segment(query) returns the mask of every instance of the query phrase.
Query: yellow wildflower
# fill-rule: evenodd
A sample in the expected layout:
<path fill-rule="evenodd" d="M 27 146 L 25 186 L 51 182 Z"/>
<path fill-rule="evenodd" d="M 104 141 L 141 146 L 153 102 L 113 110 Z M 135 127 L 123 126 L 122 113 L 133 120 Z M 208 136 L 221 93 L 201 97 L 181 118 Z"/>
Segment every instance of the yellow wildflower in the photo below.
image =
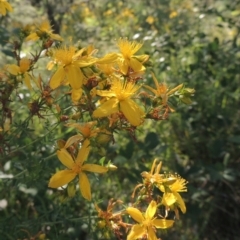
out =
<path fill-rule="evenodd" d="M 151 182 L 152 184 L 156 183 L 157 184 L 163 184 L 161 183 L 171 184 L 175 182 L 177 178 L 176 178 L 172 176 L 166 178 L 164 175 L 165 174 L 160 174 L 160 171 L 162 166 L 162 162 L 160 162 L 156 167 L 156 163 L 157 159 L 155 159 L 152 165 L 152 167 L 150 172 L 142 172 L 141 174 L 142 176 L 147 182 Z"/>
<path fill-rule="evenodd" d="M 48 69 L 51 70 L 55 62 L 58 66 L 57 70 L 54 74 L 50 80 L 50 86 L 53 90 L 63 84 L 67 84 L 69 83 L 74 90 L 79 90 L 82 86 L 84 78 L 84 76 L 80 68 L 82 67 L 86 67 L 92 65 L 95 61 L 96 60 L 89 56 L 82 56 L 82 55 L 85 50 L 84 48 L 78 51 L 76 47 L 72 46 L 66 47 L 67 46 L 63 47 L 57 48 L 52 52 L 52 56 L 54 60 L 48 64 Z M 79 91 L 77 97 L 73 97 L 73 99 L 79 98 L 82 96 L 79 96 Z M 76 92 L 73 93 L 76 94 Z"/>
<path fill-rule="evenodd" d="M 152 16 L 148 16 L 146 20 L 146 22 L 150 24 L 150 25 L 154 23 L 155 22 L 155 18 Z"/>
<path fill-rule="evenodd" d="M 186 207 L 184 202 L 182 198 L 178 192 L 187 192 L 187 188 L 186 187 L 187 181 L 184 179 L 180 177 L 177 177 L 175 182 L 169 185 L 159 185 L 159 189 L 163 192 L 164 192 L 162 203 L 166 206 L 171 208 L 172 207 L 173 207 L 175 203 L 176 203 L 184 214 L 186 211 Z"/>
<path fill-rule="evenodd" d="M 114 78 L 110 90 L 98 90 L 97 93 L 98 95 L 103 97 L 107 97 L 108 99 L 96 109 L 93 113 L 93 117 L 98 118 L 110 116 L 110 115 L 119 111 L 121 111 L 129 122 L 134 126 L 139 126 L 142 122 L 142 118 L 144 117 L 144 113 L 142 110 L 131 98 L 137 91 L 140 87 L 135 85 L 133 82 L 124 82 L 117 78 Z"/>
<path fill-rule="evenodd" d="M 141 173 L 142 177 L 144 178 L 143 183 L 144 184 L 138 184 L 135 188 L 132 195 L 132 198 L 134 198 L 136 190 L 141 187 L 143 187 L 143 189 L 145 189 L 154 185 L 160 186 L 158 185 L 163 184 L 169 185 L 175 182 L 177 178 L 170 176 L 171 177 L 167 177 L 163 174 L 160 174 L 160 171 L 162 166 L 162 162 L 160 162 L 156 167 L 156 163 L 157 159 L 155 159 L 152 165 L 150 173 L 145 171 Z"/>
<path fill-rule="evenodd" d="M 170 20 L 171 19 L 176 17 L 177 15 L 178 17 L 178 13 L 176 11 L 172 11 L 169 15 Z"/>
<path fill-rule="evenodd" d="M 138 56 L 134 55 L 142 46 L 144 44 L 138 43 L 135 41 L 131 42 L 125 39 L 120 39 L 118 42 L 118 46 L 120 49 L 121 54 L 119 54 L 119 67 L 121 72 L 125 75 L 127 75 L 129 71 L 130 70 L 136 72 L 140 72 L 145 70 L 145 67 L 143 66 L 143 62 L 147 61 L 149 57 L 148 55 L 140 55 Z"/>
<path fill-rule="evenodd" d="M 24 82 L 29 89 L 33 88 L 32 87 L 30 81 L 32 77 L 28 72 L 30 69 L 32 62 L 30 59 L 26 58 L 22 58 L 19 62 L 19 66 L 14 64 L 12 64 L 6 65 L 6 70 L 13 75 L 17 76 L 18 75 L 22 75 L 24 80 Z"/>
<path fill-rule="evenodd" d="M 154 216 L 156 212 L 157 208 L 157 204 L 155 201 L 151 201 L 145 213 L 146 214 L 142 214 L 137 208 L 130 207 L 126 209 L 127 213 L 130 214 L 133 219 L 139 223 L 139 224 L 134 225 L 131 230 L 127 237 L 127 240 L 134 240 L 143 237 L 147 236 L 147 240 L 157 240 L 157 237 L 155 232 L 157 227 L 158 228 L 165 229 L 172 227 L 174 220 L 158 219 Z"/>
<path fill-rule="evenodd" d="M 78 153 L 77 157 L 74 161 L 72 157 L 65 148 L 63 148 L 57 151 L 57 155 L 62 164 L 66 166 L 68 169 L 63 170 L 59 171 L 52 176 L 49 182 L 48 186 L 52 188 L 57 188 L 69 183 L 70 182 L 78 176 L 79 176 L 79 183 L 80 191 L 83 197 L 88 200 L 90 201 L 91 199 L 91 190 L 89 181 L 87 176 L 85 172 L 104 173 L 108 171 L 108 169 L 109 168 L 94 164 L 84 164 L 84 161 L 87 159 L 90 149 L 89 143 L 90 144 L 89 140 L 85 140 L 81 148 Z"/>
<path fill-rule="evenodd" d="M 167 85 L 164 83 L 158 83 L 158 81 L 153 73 L 152 72 L 152 76 L 156 87 L 156 89 L 153 88 L 149 86 L 145 85 L 144 87 L 146 88 L 155 94 L 156 97 L 160 97 L 162 100 L 162 104 L 165 105 L 167 104 L 168 98 L 169 96 L 173 94 L 177 91 L 183 87 L 183 84 L 181 84 L 174 88 L 169 91 Z"/>
<path fill-rule="evenodd" d="M 0 14 L 4 16 L 7 14 L 7 11 L 12 12 L 13 10 L 11 4 L 10 4 L 5 0 L 0 0 Z"/>
<path fill-rule="evenodd" d="M 77 129 L 80 133 L 80 134 L 75 135 L 69 138 L 66 143 L 64 147 L 67 148 L 74 143 L 78 141 L 81 141 L 85 139 L 89 139 L 93 137 L 97 137 L 96 136 L 99 131 L 99 128 L 95 128 L 95 125 L 98 123 L 95 121 L 90 121 L 92 122 L 82 123 L 71 123 L 67 124 L 68 127 L 72 127 Z"/>
<path fill-rule="evenodd" d="M 44 20 L 39 26 L 38 25 L 35 31 L 29 34 L 25 40 L 28 41 L 33 40 L 31 41 L 35 41 L 39 39 L 40 38 L 48 38 L 59 41 L 63 41 L 62 37 L 60 35 L 56 34 L 54 34 L 50 24 L 48 20 Z"/>

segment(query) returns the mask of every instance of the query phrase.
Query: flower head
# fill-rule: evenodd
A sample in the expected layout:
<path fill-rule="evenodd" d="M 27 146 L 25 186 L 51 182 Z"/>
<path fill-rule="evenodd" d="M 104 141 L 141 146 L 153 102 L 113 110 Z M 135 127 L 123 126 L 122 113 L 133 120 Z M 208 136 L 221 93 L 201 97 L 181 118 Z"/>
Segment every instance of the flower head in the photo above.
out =
<path fill-rule="evenodd" d="M 69 183 L 70 182 L 78 176 L 79 178 L 79 183 L 80 191 L 83 197 L 88 200 L 90 201 L 91 199 L 91 190 L 89 181 L 86 172 L 103 173 L 107 172 L 109 168 L 94 164 L 84 164 L 84 162 L 87 158 L 90 150 L 89 144 L 90 144 L 89 140 L 85 140 L 81 148 L 78 153 L 77 158 L 76 157 L 75 161 L 65 148 L 63 148 L 57 151 L 57 155 L 62 164 L 66 166 L 69 169 L 62 170 L 54 174 L 51 178 L 49 182 L 48 186 L 52 188 L 57 188 Z"/>
<path fill-rule="evenodd" d="M 32 60 L 31 60 L 27 58 L 22 58 L 19 62 L 19 67 L 18 65 L 12 64 L 6 65 L 6 70 L 13 75 L 18 76 L 18 75 L 22 75 L 25 83 L 28 88 L 31 89 L 32 87 L 30 81 L 32 77 L 28 72 L 30 69 L 32 64 Z"/>
<path fill-rule="evenodd" d="M 39 26 L 37 26 L 35 31 L 29 34 L 25 40 L 28 41 L 30 40 L 35 41 L 41 38 L 50 39 L 48 38 L 59 41 L 63 41 L 62 37 L 60 35 L 56 34 L 54 34 L 50 24 L 48 20 L 44 20 Z"/>
<path fill-rule="evenodd" d="M 100 130 L 99 128 L 95 128 L 95 125 L 98 123 L 95 121 L 91 121 L 93 122 L 81 123 L 71 123 L 67 124 L 68 127 L 72 127 L 77 129 L 80 133 L 80 134 L 75 135 L 69 138 L 66 143 L 64 147 L 67 148 L 74 143 L 78 141 L 81 141 L 85 139 L 89 139 L 93 137 L 96 137 Z"/>
<path fill-rule="evenodd" d="M 182 198 L 178 192 L 187 192 L 187 188 L 186 187 L 187 181 L 184 179 L 178 176 L 175 176 L 176 180 L 171 184 L 164 184 L 158 185 L 159 189 L 163 192 L 164 192 L 162 202 L 166 207 L 173 207 L 174 209 L 174 204 L 176 204 L 181 210 L 184 214 L 186 211 L 186 207 L 184 202 Z"/>
<path fill-rule="evenodd" d="M 4 16 L 7 14 L 7 11 L 12 12 L 13 10 L 11 4 L 10 4 L 5 0 L 0 0 L 0 14 Z"/>
<path fill-rule="evenodd" d="M 107 99 L 104 103 L 99 106 L 93 113 L 93 117 L 97 118 L 109 116 L 119 111 L 121 111 L 129 122 L 134 126 L 137 126 L 141 124 L 144 113 L 140 107 L 131 99 L 140 87 L 135 84 L 132 82 L 124 82 L 120 79 L 116 78 L 114 78 L 112 82 L 112 84 L 110 90 L 98 90 L 97 93 L 99 96 L 106 97 Z"/>
<path fill-rule="evenodd" d="M 159 98 L 159 96 L 162 100 L 162 105 L 166 105 L 167 104 L 168 98 L 169 96 L 177 91 L 183 87 L 183 84 L 178 85 L 178 86 L 173 89 L 169 90 L 166 84 L 164 83 L 159 83 L 157 79 L 153 73 L 152 74 L 152 75 L 156 89 L 153 88 L 149 86 L 145 85 L 144 87 L 151 91 L 153 94 L 154 92 L 155 97 Z"/>
<path fill-rule="evenodd" d="M 53 61 L 52 61 L 48 64 L 48 68 L 50 71 L 55 63 L 58 65 L 58 68 L 50 80 L 50 86 L 53 90 L 54 89 L 64 84 L 70 84 L 73 90 L 78 90 L 82 87 L 84 76 L 80 68 L 82 67 L 86 67 L 92 65 L 95 61 L 95 59 L 90 56 L 82 56 L 82 55 L 85 50 L 86 49 L 77 50 L 77 48 L 73 46 L 62 46 L 64 47 L 57 48 L 52 51 L 52 55 Z M 76 97 L 80 99 L 80 96 Z M 75 94 L 76 92 L 72 93 Z"/>
<path fill-rule="evenodd" d="M 146 180 L 144 181 L 151 182 L 153 184 L 171 184 L 175 182 L 177 178 L 173 176 L 165 176 L 164 174 L 160 174 L 160 171 L 162 166 L 162 162 L 158 162 L 160 163 L 156 166 L 156 163 L 157 159 L 155 159 L 152 165 L 151 170 L 150 172 L 146 172 L 146 171 L 141 173 L 142 177 Z"/>
<path fill-rule="evenodd" d="M 143 62 L 147 61 L 149 57 L 148 55 L 143 55 L 135 56 L 134 54 L 141 48 L 143 44 L 135 41 L 131 42 L 126 39 L 120 39 L 118 42 L 118 46 L 120 50 L 121 54 L 119 54 L 119 67 L 121 72 L 125 75 L 129 72 L 129 67 L 130 69 L 130 70 L 136 72 L 140 72 L 145 70 L 145 67 L 143 66 Z"/>
<path fill-rule="evenodd" d="M 130 207 L 126 209 L 127 213 L 130 214 L 133 219 L 139 223 L 133 226 L 129 234 L 128 235 L 127 240 L 134 240 L 140 238 L 147 235 L 147 239 L 152 240 L 157 240 L 155 229 L 158 228 L 164 229 L 168 228 L 172 226 L 174 222 L 173 220 L 159 219 L 158 219 L 154 216 L 156 212 L 157 208 L 157 204 L 155 201 L 151 201 L 144 215 L 136 208 Z"/>

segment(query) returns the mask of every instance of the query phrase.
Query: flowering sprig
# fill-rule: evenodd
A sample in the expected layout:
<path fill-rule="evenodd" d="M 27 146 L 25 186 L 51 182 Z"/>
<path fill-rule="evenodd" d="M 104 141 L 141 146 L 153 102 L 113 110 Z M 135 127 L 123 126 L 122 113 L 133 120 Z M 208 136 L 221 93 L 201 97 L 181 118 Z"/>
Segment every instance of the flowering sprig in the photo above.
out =
<path fill-rule="evenodd" d="M 162 161 L 156 166 L 157 159 L 155 159 L 150 172 L 142 172 L 143 182 L 142 184 L 137 185 L 133 192 L 132 198 L 137 200 L 131 204 L 133 205 L 114 212 L 113 209 L 116 203 L 123 204 L 123 202 L 119 200 L 116 201 L 112 200 L 109 203 L 106 211 L 102 210 L 95 204 L 99 219 L 99 229 L 107 228 L 108 230 L 113 232 L 118 239 L 122 239 L 121 229 L 124 228 L 128 231 L 127 240 L 144 239 L 157 240 L 157 229 L 167 229 L 172 227 L 175 221 L 173 217 L 169 218 L 170 212 L 174 212 L 177 220 L 179 217 L 178 206 L 184 214 L 186 210 L 184 201 L 178 192 L 187 192 L 186 184 L 187 184 L 186 180 L 179 176 L 163 173 L 165 174 L 160 173 L 162 165 Z M 124 221 L 128 215 L 138 223 L 134 224 Z M 160 189 L 156 195 L 154 188 Z M 136 194 L 137 188 L 141 188 L 139 192 Z M 143 212 L 143 208 L 146 208 L 145 212 Z"/>
<path fill-rule="evenodd" d="M 86 172 L 101 173 L 106 173 L 108 170 L 108 168 L 94 164 L 84 164 L 88 156 L 90 150 L 89 141 L 85 140 L 80 150 L 79 151 L 75 160 L 72 157 L 65 148 L 58 150 L 57 153 L 59 159 L 68 169 L 63 170 L 58 172 L 52 176 L 49 182 L 49 187 L 54 188 L 62 187 L 62 186 L 67 184 L 77 177 L 78 175 L 79 179 L 79 185 L 80 191 L 83 197 L 88 200 L 91 200 L 91 194 L 90 185 Z"/>
<path fill-rule="evenodd" d="M 159 81 L 153 72 L 150 81 L 145 78 L 149 56 L 145 54 L 136 55 L 141 49 L 144 44 L 120 38 L 117 42 L 119 51 L 107 53 L 102 57 L 97 57 L 97 49 L 90 45 L 83 48 L 73 44 L 67 45 L 60 35 L 54 33 L 49 21 L 44 21 L 35 27 L 26 27 L 23 31 L 19 42 L 14 44 L 14 52 L 16 64 L 7 64 L 0 73 L 2 94 L 1 101 L 4 110 L 2 115 L 1 132 L 5 133 L 10 129 L 5 127 L 5 122 L 12 123 L 6 119 L 13 117 L 9 105 L 13 91 L 18 88 L 23 80 L 29 92 L 33 92 L 34 98 L 27 106 L 30 111 L 30 118 L 36 116 L 44 121 L 45 119 L 41 112 L 48 110 L 59 126 L 66 127 L 68 135 L 67 139 L 58 141 L 57 157 L 66 168 L 55 173 L 50 178 L 48 186 L 55 189 L 67 186 L 68 197 L 74 197 L 76 192 L 76 186 L 79 186 L 80 192 L 83 198 L 89 201 L 95 200 L 92 195 L 88 173 L 103 174 L 118 168 L 110 161 L 105 165 L 106 147 L 110 142 L 114 143 L 114 134 L 127 130 L 132 136 L 138 127 L 145 124 L 146 119 L 159 121 L 167 118 L 169 113 L 174 111 L 170 100 L 175 99 L 178 103 L 182 102 L 188 104 L 192 102 L 190 98 L 194 93 L 194 89 L 186 88 L 181 84 L 171 89 L 165 82 Z M 145 239 L 156 240 L 158 233 L 157 229 L 171 228 L 175 220 L 169 218 L 170 212 L 174 212 L 178 220 L 179 216 L 178 208 L 185 214 L 186 206 L 180 193 L 187 191 L 186 185 L 187 181 L 176 174 L 160 173 L 162 165 L 155 160 L 149 173 L 144 171 L 141 175 L 143 181 L 134 188 L 131 200 L 131 205 L 120 200 L 110 200 L 106 212 L 95 205 L 98 217 L 102 224 L 97 226 L 101 229 L 109 229 L 119 240 L 126 235 L 126 239 Z M 26 42 L 28 40 L 41 42 L 39 51 L 30 57 L 21 57 L 21 50 L 24 37 Z M 43 81 L 41 74 L 37 78 L 34 74 L 40 56 L 51 58 L 46 67 L 50 72 L 49 80 Z M 0 0 L 0 13 L 5 15 L 7 10 L 12 10 L 9 4 Z M 90 151 L 103 156 L 97 165 L 89 156 Z M 122 206 L 121 210 L 114 212 L 115 203 Z M 70 128 L 75 129 L 77 134 L 71 134 Z M 155 88 L 151 87 L 154 82 Z"/>

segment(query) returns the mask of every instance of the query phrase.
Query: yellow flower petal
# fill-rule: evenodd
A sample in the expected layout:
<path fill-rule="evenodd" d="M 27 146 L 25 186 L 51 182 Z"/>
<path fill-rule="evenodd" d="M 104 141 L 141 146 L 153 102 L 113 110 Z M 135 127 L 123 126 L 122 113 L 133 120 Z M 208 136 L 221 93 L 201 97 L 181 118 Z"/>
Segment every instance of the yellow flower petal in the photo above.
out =
<path fill-rule="evenodd" d="M 151 219 L 153 218 L 156 212 L 157 206 L 156 202 L 155 201 L 151 201 L 147 209 L 145 214 L 145 218 L 150 220 Z"/>
<path fill-rule="evenodd" d="M 104 173 L 108 171 L 108 169 L 109 168 L 105 167 L 95 164 L 85 164 L 82 168 L 83 171 L 85 171 L 97 173 Z"/>
<path fill-rule="evenodd" d="M 129 66 L 128 61 L 122 60 L 124 61 L 119 61 L 119 65 L 120 71 L 124 74 L 122 75 L 127 75 Z"/>
<path fill-rule="evenodd" d="M 95 58 L 91 58 L 89 57 L 84 59 L 78 60 L 75 62 L 77 65 L 77 66 L 82 67 L 86 67 L 91 65 L 95 63 L 96 61 L 96 59 Z"/>
<path fill-rule="evenodd" d="M 108 116 L 114 113 L 118 112 L 118 99 L 116 98 L 112 98 L 108 100 L 102 104 L 93 112 L 93 117 L 95 118 L 99 118 Z"/>
<path fill-rule="evenodd" d="M 98 59 L 96 63 L 99 64 L 107 64 L 115 62 L 117 60 L 118 56 L 116 53 L 108 53 L 110 54 L 106 54 L 103 58 Z"/>
<path fill-rule="evenodd" d="M 72 64 L 68 66 L 67 66 L 64 68 L 66 73 L 67 79 L 68 80 L 70 84 L 73 89 L 80 89 L 82 86 L 83 81 L 84 77 L 82 72 L 79 67 Z"/>
<path fill-rule="evenodd" d="M 91 201 L 91 190 L 89 181 L 87 175 L 83 172 L 82 171 L 79 175 L 79 185 L 82 196 L 86 199 L 90 201 Z"/>
<path fill-rule="evenodd" d="M 133 126 L 137 126 L 141 124 L 142 122 L 142 118 L 144 115 L 143 111 L 141 109 L 133 100 L 129 99 L 120 102 L 120 109 L 123 113 L 124 115 L 127 119 Z"/>
<path fill-rule="evenodd" d="M 142 46 L 144 44 L 140 43 L 136 42 L 137 41 L 131 41 L 133 42 L 126 40 L 128 39 L 119 39 L 117 44 L 120 49 L 121 53 L 126 57 L 130 56 L 137 52 Z"/>
<path fill-rule="evenodd" d="M 90 142 L 87 138 L 83 143 L 83 144 L 80 150 L 79 151 L 75 162 L 80 164 L 81 166 L 82 164 L 87 158 L 89 154 L 90 148 Z"/>
<path fill-rule="evenodd" d="M 131 58 L 130 60 L 130 64 L 129 64 L 132 69 L 136 72 L 143 71 L 145 70 L 145 67 L 143 66 L 141 62 L 140 62 L 136 59 L 135 58 Z"/>
<path fill-rule="evenodd" d="M 172 226 L 174 222 L 173 220 L 159 219 L 154 219 L 152 222 L 153 225 L 157 228 L 166 229 L 172 227 Z"/>
<path fill-rule="evenodd" d="M 24 82 L 25 84 L 28 88 L 30 91 L 32 88 L 31 83 L 30 79 L 31 81 L 30 75 L 26 72 L 24 75 Z"/>
<path fill-rule="evenodd" d="M 167 94 L 168 95 L 170 95 L 174 93 L 183 87 L 183 84 L 181 84 L 176 87 L 170 90 Z"/>
<path fill-rule="evenodd" d="M 81 88 L 79 89 L 72 89 L 72 92 L 71 97 L 73 102 L 76 102 L 81 98 L 83 90 Z"/>
<path fill-rule="evenodd" d="M 186 213 L 186 206 L 182 198 L 179 193 L 175 192 L 173 193 L 175 197 L 177 200 L 176 201 L 178 205 L 182 212 L 182 213 Z"/>
<path fill-rule="evenodd" d="M 158 96 L 158 94 L 157 90 L 156 90 L 153 88 L 147 85 L 145 85 L 143 86 L 152 92 L 157 96 Z"/>
<path fill-rule="evenodd" d="M 70 169 L 72 168 L 75 163 L 74 162 L 71 156 L 67 151 L 67 150 L 63 148 L 57 151 L 57 155 L 62 164 Z"/>
<path fill-rule="evenodd" d="M 31 60 L 27 58 L 22 58 L 19 63 L 21 73 L 25 73 L 26 72 L 30 69 L 31 65 Z"/>
<path fill-rule="evenodd" d="M 26 37 L 25 40 L 26 41 L 35 41 L 39 39 L 39 37 L 36 33 L 32 33 Z"/>
<path fill-rule="evenodd" d="M 49 182 L 48 186 L 52 188 L 57 188 L 69 183 L 70 182 L 76 177 L 76 173 L 75 173 L 71 170 L 64 170 L 60 171 L 54 174 L 51 178 Z"/>
<path fill-rule="evenodd" d="M 146 232 L 146 230 L 144 226 L 138 225 L 134 225 L 131 230 L 127 237 L 127 240 L 135 240 L 139 238 L 145 234 Z"/>
<path fill-rule="evenodd" d="M 185 179 L 181 178 L 177 178 L 177 180 L 171 185 L 170 186 L 171 191 L 174 192 L 187 192 L 187 186 L 186 188 L 187 181 Z"/>
<path fill-rule="evenodd" d="M 58 87 L 62 84 L 63 84 L 64 81 L 66 76 L 66 73 L 63 67 L 61 65 L 56 72 L 54 74 L 50 80 L 50 86 L 53 90 L 54 89 Z"/>
<path fill-rule="evenodd" d="M 149 227 L 148 230 L 148 240 L 158 240 L 158 239 L 156 235 L 154 230 L 152 229 L 154 228 Z"/>
<path fill-rule="evenodd" d="M 2 2 L 2 3 L 6 9 L 10 12 L 14 11 L 13 10 L 11 4 L 5 1 Z"/>
<path fill-rule="evenodd" d="M 78 134 L 79 135 L 75 135 L 69 138 L 65 144 L 64 148 L 68 148 L 70 146 L 74 143 L 78 141 L 84 140 L 83 139 L 83 137 L 82 136 Z"/>
<path fill-rule="evenodd" d="M 55 62 L 54 61 L 50 61 L 47 65 L 47 69 L 50 70 L 52 70 L 55 65 Z"/>
<path fill-rule="evenodd" d="M 129 215 L 136 221 L 139 223 L 143 222 L 144 220 L 143 214 L 136 208 L 130 207 L 129 206 L 126 210 Z"/>
<path fill-rule="evenodd" d="M 63 38 L 58 34 L 50 34 L 50 38 L 54 40 L 61 41 L 63 41 Z"/>
<path fill-rule="evenodd" d="M 20 67 L 14 64 L 8 64 L 10 65 L 6 65 L 6 67 L 7 71 L 13 75 L 18 75 L 20 72 Z"/>
<path fill-rule="evenodd" d="M 97 95 L 105 97 L 115 97 L 116 96 L 115 92 L 108 90 L 110 91 L 102 90 L 97 90 Z"/>
<path fill-rule="evenodd" d="M 169 206 L 170 206 L 176 202 L 176 198 L 173 193 L 164 193 L 163 198 L 163 204 Z"/>
<path fill-rule="evenodd" d="M 159 84 L 158 81 L 153 72 L 151 72 L 152 78 L 153 76 L 154 83 L 156 87 L 157 90 L 159 88 Z"/>

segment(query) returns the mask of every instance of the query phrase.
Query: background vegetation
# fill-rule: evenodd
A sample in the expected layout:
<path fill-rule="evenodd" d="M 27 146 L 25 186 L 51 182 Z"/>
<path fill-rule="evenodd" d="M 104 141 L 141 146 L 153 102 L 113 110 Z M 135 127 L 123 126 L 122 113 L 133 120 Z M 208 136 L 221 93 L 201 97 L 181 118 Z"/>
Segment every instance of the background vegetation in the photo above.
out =
<path fill-rule="evenodd" d="M 9 17 L 1 18 L 0 37 L 0 66 L 12 62 L 12 47 L 20 28 L 27 24 L 48 18 L 54 26 L 55 32 L 70 41 L 82 44 L 92 44 L 103 53 L 116 46 L 115 42 L 120 36 L 144 42 L 144 52 L 150 55 L 157 77 L 174 86 L 181 83 L 196 90 L 193 104 L 177 108 L 177 112 L 170 115 L 168 120 L 160 123 L 147 124 L 136 132 L 136 139 L 127 132 L 120 136 L 116 136 L 115 143 L 107 148 L 108 157 L 119 167 L 119 170 L 97 180 L 92 188 L 98 190 L 93 194 L 105 200 L 113 197 L 124 200 L 131 194 L 129 186 L 135 186 L 139 181 L 140 173 L 150 167 L 154 157 L 157 156 L 163 160 L 165 171 L 175 171 L 188 180 L 188 191 L 185 195 L 187 213 L 181 217 L 174 228 L 163 234 L 162 239 L 199 240 L 213 240 L 240 239 L 240 119 L 240 50 L 240 1 L 178 0 L 158 0 L 124 1 L 103 0 L 97 1 L 58 1 L 16 0 L 10 2 L 15 10 Z M 72 199 L 63 197 L 65 193 L 57 195 L 46 187 L 50 176 L 59 166 L 56 156 L 51 155 L 55 153 L 56 141 L 66 135 L 66 131 L 70 131 L 47 118 L 43 119 L 33 116 L 29 118 L 29 111 L 25 104 L 34 99 L 34 94 L 29 94 L 27 88 L 18 93 L 14 93 L 12 97 L 13 103 L 9 107 L 14 114 L 12 118 L 13 134 L 9 136 L 0 136 L 0 149 L 7 148 L 12 149 L 7 156 L 0 152 L 0 233 L 3 239 L 33 239 L 41 231 L 45 232 L 48 239 L 105 239 L 106 235 L 99 234 L 94 220 L 79 217 L 94 213 L 95 207 L 78 196 Z M 39 64 L 38 71 L 45 71 L 43 65 Z M 25 49 L 27 53 L 30 47 L 26 45 Z M 102 206 L 106 206 L 107 202 L 103 201 Z"/>

